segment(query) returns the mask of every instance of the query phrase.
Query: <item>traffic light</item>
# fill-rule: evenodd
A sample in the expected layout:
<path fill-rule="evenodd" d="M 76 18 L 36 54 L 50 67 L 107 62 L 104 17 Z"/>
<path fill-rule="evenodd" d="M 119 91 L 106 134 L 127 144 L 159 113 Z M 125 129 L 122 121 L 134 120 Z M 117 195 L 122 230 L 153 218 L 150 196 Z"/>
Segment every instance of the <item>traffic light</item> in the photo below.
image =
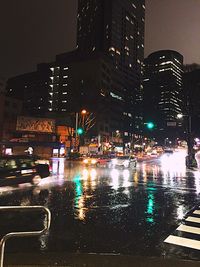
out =
<path fill-rule="evenodd" d="M 153 122 L 149 122 L 146 124 L 148 129 L 151 130 L 152 130 L 155 126 Z"/>
<path fill-rule="evenodd" d="M 84 132 L 83 128 L 78 128 L 77 130 L 77 134 L 80 135 L 82 135 Z"/>

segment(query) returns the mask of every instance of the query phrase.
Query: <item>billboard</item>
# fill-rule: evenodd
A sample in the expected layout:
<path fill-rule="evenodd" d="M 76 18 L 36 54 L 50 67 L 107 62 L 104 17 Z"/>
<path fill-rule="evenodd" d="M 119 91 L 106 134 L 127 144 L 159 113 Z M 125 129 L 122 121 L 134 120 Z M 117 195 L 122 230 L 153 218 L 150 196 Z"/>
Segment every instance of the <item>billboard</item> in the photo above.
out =
<path fill-rule="evenodd" d="M 43 118 L 37 118 L 31 117 L 19 116 L 17 119 L 17 123 L 16 130 L 19 131 L 37 132 L 44 133 L 54 133 L 55 131 L 55 120 L 51 119 Z"/>

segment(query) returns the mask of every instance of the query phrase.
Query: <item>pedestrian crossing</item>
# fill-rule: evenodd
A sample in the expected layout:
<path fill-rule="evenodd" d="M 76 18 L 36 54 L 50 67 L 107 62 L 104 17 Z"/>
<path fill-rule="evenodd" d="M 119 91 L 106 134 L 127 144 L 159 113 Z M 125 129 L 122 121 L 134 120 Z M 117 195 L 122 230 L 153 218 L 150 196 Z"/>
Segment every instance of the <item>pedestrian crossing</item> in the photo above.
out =
<path fill-rule="evenodd" d="M 175 245 L 196 250 L 200 250 L 200 206 L 199 208 L 193 211 L 184 219 L 182 224 L 176 228 L 174 234 L 168 236 L 164 241 L 166 243 Z"/>

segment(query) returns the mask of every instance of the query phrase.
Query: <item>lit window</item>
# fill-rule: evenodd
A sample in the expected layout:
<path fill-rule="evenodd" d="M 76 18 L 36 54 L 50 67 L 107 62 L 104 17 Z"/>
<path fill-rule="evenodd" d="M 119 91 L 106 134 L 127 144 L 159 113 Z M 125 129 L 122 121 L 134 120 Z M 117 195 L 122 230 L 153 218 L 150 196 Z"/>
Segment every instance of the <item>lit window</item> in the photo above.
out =
<path fill-rule="evenodd" d="M 116 54 L 120 55 L 121 54 L 119 50 L 116 49 Z"/>
<path fill-rule="evenodd" d="M 69 84 L 63 84 L 63 86 L 67 86 Z"/>
<path fill-rule="evenodd" d="M 115 51 L 115 48 L 114 47 L 110 47 L 109 50 L 110 51 Z"/>
<path fill-rule="evenodd" d="M 68 67 L 64 67 L 64 70 L 68 70 L 69 68 Z"/>
<path fill-rule="evenodd" d="M 68 78 L 68 76 L 66 75 L 64 76 L 62 77 L 64 78 Z"/>

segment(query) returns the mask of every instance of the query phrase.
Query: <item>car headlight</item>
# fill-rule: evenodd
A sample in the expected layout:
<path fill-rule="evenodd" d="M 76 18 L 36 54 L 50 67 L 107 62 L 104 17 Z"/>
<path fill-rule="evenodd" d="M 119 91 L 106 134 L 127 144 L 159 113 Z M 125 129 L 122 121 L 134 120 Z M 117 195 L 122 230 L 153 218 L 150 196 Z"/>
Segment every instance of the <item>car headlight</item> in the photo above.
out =
<path fill-rule="evenodd" d="M 84 159 L 83 162 L 83 163 L 87 164 L 88 163 L 88 159 Z"/>
<path fill-rule="evenodd" d="M 97 160 L 93 159 L 91 160 L 91 164 L 96 164 L 97 162 Z"/>

